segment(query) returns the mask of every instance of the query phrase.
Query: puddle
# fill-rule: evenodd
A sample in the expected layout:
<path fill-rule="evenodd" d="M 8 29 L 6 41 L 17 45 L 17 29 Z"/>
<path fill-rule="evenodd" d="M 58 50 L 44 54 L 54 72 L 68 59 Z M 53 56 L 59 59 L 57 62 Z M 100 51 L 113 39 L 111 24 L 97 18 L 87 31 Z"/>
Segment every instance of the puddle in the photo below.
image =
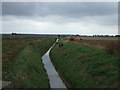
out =
<path fill-rule="evenodd" d="M 58 38 L 56 41 L 50 49 L 43 55 L 42 60 L 43 63 L 45 68 L 48 75 L 49 80 L 50 88 L 66 88 L 66 90 L 67 90 L 66 86 L 65 85 L 60 77 L 54 67 L 50 59 L 49 53 L 50 51 L 58 41 Z"/>

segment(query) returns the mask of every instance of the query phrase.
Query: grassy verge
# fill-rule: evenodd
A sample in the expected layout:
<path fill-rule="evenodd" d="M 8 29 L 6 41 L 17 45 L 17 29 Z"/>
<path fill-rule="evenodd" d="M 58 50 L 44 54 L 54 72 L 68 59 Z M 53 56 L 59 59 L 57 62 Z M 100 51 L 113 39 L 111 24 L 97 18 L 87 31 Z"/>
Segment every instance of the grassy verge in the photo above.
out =
<path fill-rule="evenodd" d="M 42 55 L 46 52 L 55 41 L 55 37 L 41 36 L 37 37 L 33 36 L 27 36 L 23 38 L 21 37 L 23 36 L 17 36 L 11 39 L 3 39 L 3 52 L 2 50 L 3 56 L 3 80 L 12 82 L 12 84 L 8 87 L 13 88 L 47 88 L 49 87 L 47 75 L 43 66 L 41 59 Z M 11 35 L 10 38 L 12 37 Z"/>
<path fill-rule="evenodd" d="M 112 55 L 108 53 L 107 52 L 90 46 L 84 45 L 81 44 L 81 45 L 70 42 L 68 42 L 60 41 L 52 50 L 50 54 L 50 55 L 55 66 L 58 71 L 71 86 L 73 88 L 113 88 L 117 87 L 118 83 L 118 64 L 117 59 L 118 61 L 118 56 L 115 54 Z M 59 43 L 63 43 L 63 46 L 59 46 Z"/>

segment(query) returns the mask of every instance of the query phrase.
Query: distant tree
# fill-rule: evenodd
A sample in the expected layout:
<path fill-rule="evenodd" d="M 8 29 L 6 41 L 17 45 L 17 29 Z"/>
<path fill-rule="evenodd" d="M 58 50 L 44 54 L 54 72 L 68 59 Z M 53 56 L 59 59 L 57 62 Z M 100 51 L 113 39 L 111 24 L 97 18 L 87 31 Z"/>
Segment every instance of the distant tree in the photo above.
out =
<path fill-rule="evenodd" d="M 79 36 L 79 34 L 76 34 L 76 36 Z"/>
<path fill-rule="evenodd" d="M 105 37 L 109 37 L 109 35 L 105 35 Z"/>
<path fill-rule="evenodd" d="M 16 35 L 16 33 L 12 33 L 12 35 Z"/>
<path fill-rule="evenodd" d="M 120 35 L 115 35 L 115 37 L 120 37 Z"/>
<path fill-rule="evenodd" d="M 60 37 L 60 35 L 57 36 Z"/>

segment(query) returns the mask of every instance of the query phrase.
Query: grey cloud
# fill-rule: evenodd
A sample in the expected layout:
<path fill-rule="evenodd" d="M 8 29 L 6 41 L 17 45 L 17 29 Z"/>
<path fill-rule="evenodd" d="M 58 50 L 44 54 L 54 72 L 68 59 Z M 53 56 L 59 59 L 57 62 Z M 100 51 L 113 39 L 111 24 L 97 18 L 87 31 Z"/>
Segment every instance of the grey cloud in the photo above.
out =
<path fill-rule="evenodd" d="M 12 2 L 3 2 L 2 7 L 2 14 L 5 15 L 9 15 L 22 16 L 29 16 L 34 15 L 34 13 L 35 7 L 32 6 L 35 6 L 34 3 L 28 3 L 22 2 L 24 3 Z"/>
<path fill-rule="evenodd" d="M 46 22 L 59 24 L 72 23 L 70 22 L 74 23 L 78 23 L 76 22 L 80 23 L 84 23 L 87 24 L 85 23 L 90 24 L 92 23 L 97 24 L 103 26 L 119 25 L 118 24 L 117 19 L 118 21 L 117 15 L 108 15 L 106 16 L 88 16 L 80 18 L 73 18 L 58 16 L 47 16 L 43 17 L 39 16 L 39 17 L 34 16 L 28 17 L 20 16 L 22 17 L 8 16 L 3 16 L 2 20 L 5 21 L 10 21 L 15 20 L 15 19 L 19 21 L 20 19 L 20 21 L 22 20 L 25 21 L 23 20 L 28 20 L 36 22 L 40 23 L 38 22 Z"/>
<path fill-rule="evenodd" d="M 7 15 L 22 16 L 39 16 L 46 17 L 44 16 L 54 15 L 68 17 L 72 17 L 76 18 L 76 17 L 93 16 L 103 15 L 116 14 L 117 12 L 117 3 L 111 2 L 58 2 L 60 3 L 56 2 L 41 2 L 37 3 L 29 2 L 30 3 L 22 2 L 4 2 L 2 6 L 3 15 Z"/>
<path fill-rule="evenodd" d="M 3 12 L 3 20 L 12 20 L 13 18 L 20 19 L 26 19 L 35 21 L 40 22 L 51 22 L 59 24 L 67 23 L 72 22 L 79 22 L 92 23 L 102 25 L 106 25 L 104 26 L 111 25 L 117 25 L 117 5 L 119 4 L 112 2 L 83 2 L 85 3 L 80 2 L 76 3 L 76 2 L 58 2 L 55 3 L 51 2 L 41 2 L 37 3 L 29 2 L 5 2 L 4 1 L 2 10 Z"/>

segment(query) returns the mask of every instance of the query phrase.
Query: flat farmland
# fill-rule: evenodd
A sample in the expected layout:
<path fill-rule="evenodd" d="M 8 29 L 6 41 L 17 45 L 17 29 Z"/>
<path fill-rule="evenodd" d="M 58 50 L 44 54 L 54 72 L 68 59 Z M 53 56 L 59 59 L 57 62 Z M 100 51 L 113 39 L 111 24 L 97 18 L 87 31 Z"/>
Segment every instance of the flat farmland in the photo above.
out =
<path fill-rule="evenodd" d="M 120 46 L 119 48 L 120 44 L 120 38 L 118 37 L 76 37 L 76 39 L 72 42 L 77 43 L 87 45 L 102 49 L 103 49 L 111 53 L 117 52 L 118 53 L 119 52 L 120 54 Z M 68 39 L 71 38 L 69 37 L 65 37 Z M 70 40 L 67 40 L 67 42 L 68 41 Z"/>
<path fill-rule="evenodd" d="M 119 40 L 120 38 L 116 37 L 98 37 L 86 36 L 77 36 L 76 39 L 78 39 L 78 40 L 82 38 L 84 40 Z M 70 38 L 70 36 L 69 36 L 65 38 Z"/>

